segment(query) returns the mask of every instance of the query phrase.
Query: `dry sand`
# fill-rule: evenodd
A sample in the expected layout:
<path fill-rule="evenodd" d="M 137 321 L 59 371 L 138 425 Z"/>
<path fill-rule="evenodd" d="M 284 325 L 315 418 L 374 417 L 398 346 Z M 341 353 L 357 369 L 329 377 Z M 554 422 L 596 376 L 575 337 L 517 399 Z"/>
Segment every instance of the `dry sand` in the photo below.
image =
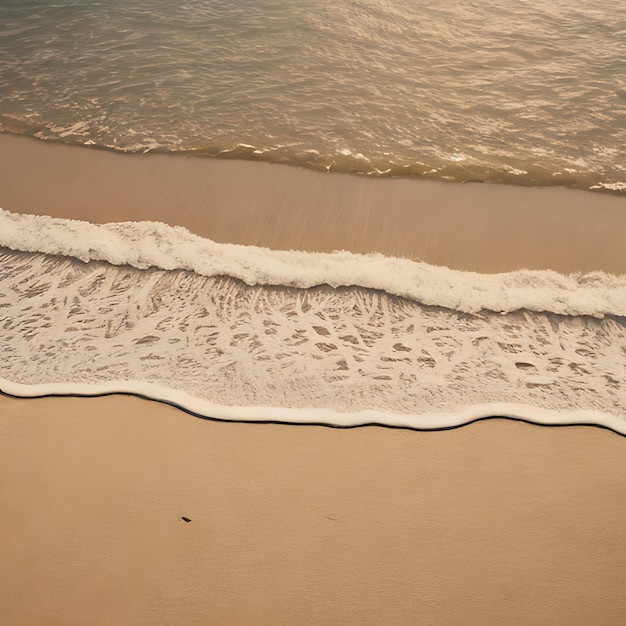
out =
<path fill-rule="evenodd" d="M 0 607 L 2 624 L 546 624 L 626 624 L 626 597 L 623 587 L 626 558 L 626 440 L 607 431 L 587 427 L 545 428 L 499 420 L 441 433 L 420 433 L 371 427 L 344 431 L 327 428 L 217 423 L 200 420 L 168 407 L 132 398 L 16 400 L 0 397 L 0 462 L 2 518 L 0 541 Z"/>
<path fill-rule="evenodd" d="M 132 398 L 18 400 L 0 398 L 0 624 L 626 624 L 626 595 L 622 589 L 626 564 L 626 439 L 609 432 L 586 427 L 544 428 L 498 420 L 443 433 L 421 433 L 374 428 L 343 431 L 325 428 L 214 423 L 197 419 L 172 408 Z M 409 256 L 464 269 L 502 271 L 521 267 L 626 272 L 626 203 L 623 198 L 557 189 L 529 189 L 331 176 L 273 165 L 153 156 L 123 156 L 0 135 L 0 207 L 11 210 L 101 221 L 160 219 L 222 241 L 314 250 L 346 249 Z"/>

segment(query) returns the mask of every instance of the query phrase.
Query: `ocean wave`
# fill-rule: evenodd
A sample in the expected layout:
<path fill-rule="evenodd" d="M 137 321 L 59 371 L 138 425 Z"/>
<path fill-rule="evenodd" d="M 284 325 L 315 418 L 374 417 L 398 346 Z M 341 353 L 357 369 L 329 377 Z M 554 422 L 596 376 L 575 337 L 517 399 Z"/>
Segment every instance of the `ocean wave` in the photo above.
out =
<path fill-rule="evenodd" d="M 168 402 L 207 417 L 337 425 L 377 423 L 418 428 L 445 428 L 479 411 L 500 415 L 551 416 L 552 423 L 597 423 L 624 433 L 626 414 L 623 391 L 626 319 L 608 316 L 603 319 L 518 311 L 504 315 L 485 311 L 473 314 L 423 304 L 361 287 L 320 287 L 250 286 L 230 277 L 205 277 L 186 270 L 140 269 L 98 261 L 84 263 L 74 258 L 0 249 L 0 390 L 16 395 L 134 393 Z"/>
<path fill-rule="evenodd" d="M 341 251 L 331 253 L 273 250 L 259 247 L 217 243 L 190 233 L 187 229 L 156 222 L 125 222 L 98 225 L 87 222 L 13 213 L 0 209 L 0 245 L 12 250 L 70 257 L 86 262 L 94 260 L 143 269 L 188 270 L 205 277 L 226 276 L 240 280 L 249 286 L 270 285 L 305 289 L 321 285 L 335 287 L 356 286 L 380 291 L 427 305 L 468 313 L 475 313 L 482 310 L 503 313 L 524 310 L 574 316 L 626 316 L 626 275 L 616 276 L 598 272 L 564 275 L 551 271 L 534 271 L 524 270 L 499 274 L 483 274 L 461 271 L 400 258 L 387 257 L 379 254 L 362 255 Z"/>

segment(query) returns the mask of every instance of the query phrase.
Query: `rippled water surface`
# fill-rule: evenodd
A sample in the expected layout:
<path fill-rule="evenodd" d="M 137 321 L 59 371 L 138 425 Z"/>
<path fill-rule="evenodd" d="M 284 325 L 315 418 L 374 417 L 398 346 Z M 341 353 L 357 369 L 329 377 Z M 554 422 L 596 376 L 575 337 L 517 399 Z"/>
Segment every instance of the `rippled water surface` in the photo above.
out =
<path fill-rule="evenodd" d="M 622 1 L 500 0 L 489 2 L 438 0 L 345 0 L 340 2 L 285 0 L 162 1 L 158 0 L 57 1 L 6 0 L 0 4 L 0 123 L 4 130 L 131 151 L 194 151 L 213 156 L 253 158 L 370 174 L 415 175 L 462 180 L 502 181 L 523 184 L 555 184 L 626 191 L 626 14 Z"/>

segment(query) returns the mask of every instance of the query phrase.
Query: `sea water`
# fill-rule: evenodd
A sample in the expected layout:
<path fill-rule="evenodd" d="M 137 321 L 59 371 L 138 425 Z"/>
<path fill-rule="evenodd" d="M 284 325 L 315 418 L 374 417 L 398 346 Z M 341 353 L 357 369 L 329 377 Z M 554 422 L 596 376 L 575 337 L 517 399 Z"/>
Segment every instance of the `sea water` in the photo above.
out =
<path fill-rule="evenodd" d="M 101 225 L 0 212 L 0 390 L 17 395 L 130 392 L 166 401 L 202 415 L 223 418 L 351 425 L 370 423 L 441 429 L 496 414 L 549 423 L 597 423 L 626 434 L 626 277 L 596 273 L 574 276 L 524 271 L 488 276 L 380 256 L 302 253 L 217 244 L 178 228 L 149 222 Z M 0 125 L 5 132 L 128 152 L 162 151 L 213 157 L 256 159 L 375 176 L 411 176 L 519 184 L 560 185 L 618 193 L 626 190 L 626 88 L 624 80 L 626 17 L 619 3 L 502 1 L 497 3 L 361 0 L 307 3 L 279 0 L 182 1 L 132 0 L 34 2 L 8 0 L 0 5 Z"/>
<path fill-rule="evenodd" d="M 298 0 L 105 0 L 6 0 L 0 4 L 0 128 L 48 139 L 132 151 L 175 151 L 225 157 L 255 159 L 375 175 L 413 175 L 461 181 L 492 181 L 625 191 L 626 185 L 626 15 L 622 0 L 500 0 L 488 3 L 469 0 L 355 0 L 302 2 Z"/>

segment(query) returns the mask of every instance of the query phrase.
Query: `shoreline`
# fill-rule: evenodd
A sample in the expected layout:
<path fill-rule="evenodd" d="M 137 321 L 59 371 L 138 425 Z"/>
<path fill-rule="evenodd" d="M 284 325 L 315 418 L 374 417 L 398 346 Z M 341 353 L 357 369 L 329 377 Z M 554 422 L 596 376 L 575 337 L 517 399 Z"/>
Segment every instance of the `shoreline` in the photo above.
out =
<path fill-rule="evenodd" d="M 594 410 L 562 411 L 513 402 L 494 402 L 468 406 L 449 412 L 418 414 L 389 413 L 373 409 L 350 412 L 311 407 L 307 408 L 293 408 L 265 406 L 236 406 L 216 404 L 193 396 L 179 390 L 151 383 L 128 381 L 117 381 L 93 383 L 68 383 L 22 384 L 0 378 L 0 396 L 9 399 L 38 399 L 55 398 L 78 399 L 94 399 L 109 397 L 136 399 L 172 408 L 192 417 L 211 422 L 266 425 L 317 427 L 345 430 L 373 427 L 420 432 L 444 432 L 467 427 L 477 423 L 501 420 L 551 428 L 578 427 L 598 428 L 626 438 L 626 424 L 621 416 Z"/>
<path fill-rule="evenodd" d="M 622 576 L 626 537 L 626 458 L 623 438 L 600 427 L 547 428 L 495 417 L 446 431 L 419 431 L 373 426 L 346 428 L 298 424 L 241 423 L 200 419 L 173 406 L 134 396 L 17 398 L 0 394 L 0 489 L 0 559 L 7 565 L 0 573 L 0 616 L 15 626 L 46 622 L 154 625 L 178 623 L 289 624 L 525 623 L 622 624 L 626 621 Z M 405 180 L 375 180 L 266 164 L 156 155 L 121 155 L 0 134 L 0 206 L 6 210 L 101 222 L 158 219 L 221 242 L 326 252 L 337 248 L 415 258 L 460 269 L 491 272 L 529 268 L 626 274 L 623 234 L 626 230 L 626 204 L 623 198 L 588 192 Z"/>
<path fill-rule="evenodd" d="M 409 258 L 461 270 L 494 273 L 526 269 L 550 269 L 563 273 L 601 271 L 611 274 L 626 274 L 622 232 L 626 232 L 626 198 L 556 187 L 540 188 L 478 183 L 459 184 L 415 179 L 375 179 L 347 174 L 323 173 L 283 165 L 158 154 L 132 155 L 46 142 L 32 138 L 0 134 L 0 207 L 10 211 L 84 220 L 95 223 L 152 220 L 185 227 L 194 233 L 218 242 L 317 252 L 341 250 L 365 254 L 374 253 Z"/>

